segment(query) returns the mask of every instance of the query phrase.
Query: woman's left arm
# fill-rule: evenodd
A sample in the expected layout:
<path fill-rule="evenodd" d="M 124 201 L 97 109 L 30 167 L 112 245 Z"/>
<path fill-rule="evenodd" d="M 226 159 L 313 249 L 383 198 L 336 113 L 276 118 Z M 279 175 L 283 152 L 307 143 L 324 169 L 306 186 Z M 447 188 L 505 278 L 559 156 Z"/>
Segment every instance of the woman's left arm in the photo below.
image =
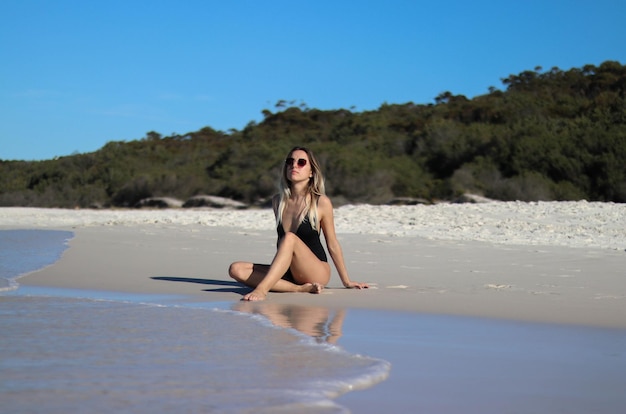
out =
<path fill-rule="evenodd" d="M 328 250 L 343 284 L 347 288 L 355 288 L 360 289 L 370 287 L 365 283 L 354 282 L 350 280 L 345 263 L 341 246 L 336 235 L 334 221 L 334 215 L 332 203 L 327 196 L 321 196 L 318 203 L 318 209 L 320 213 L 320 223 L 326 242 Z"/>

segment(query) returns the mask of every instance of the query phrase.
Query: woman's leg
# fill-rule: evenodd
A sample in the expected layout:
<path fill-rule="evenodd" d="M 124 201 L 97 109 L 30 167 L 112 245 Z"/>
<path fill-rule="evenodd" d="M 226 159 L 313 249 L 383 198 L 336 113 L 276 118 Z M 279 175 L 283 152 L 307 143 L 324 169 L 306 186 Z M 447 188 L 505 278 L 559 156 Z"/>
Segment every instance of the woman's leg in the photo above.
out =
<path fill-rule="evenodd" d="M 256 287 L 259 281 L 263 279 L 267 273 L 270 267 L 269 265 L 257 264 L 249 262 L 235 262 L 230 265 L 229 272 L 230 277 L 243 284 L 250 287 Z"/>
<path fill-rule="evenodd" d="M 267 268 L 254 270 L 254 264 L 248 271 L 250 276 L 246 278 L 246 282 L 242 282 L 256 287 L 252 292 L 244 296 L 243 300 L 263 300 L 269 291 L 294 291 L 319 293 L 328 282 L 330 277 L 330 267 L 327 262 L 320 261 L 302 240 L 291 232 L 285 235 L 280 244 L 271 265 Z M 291 283 L 281 278 L 290 268 L 295 281 L 301 285 Z M 262 272 L 266 275 L 261 276 Z"/>
<path fill-rule="evenodd" d="M 247 262 L 233 262 L 229 268 L 229 273 L 230 277 L 243 284 L 252 288 L 256 288 L 266 275 L 271 265 L 258 264 Z M 310 286 L 306 286 L 295 284 L 290 281 L 280 278 L 270 290 L 274 292 L 314 292 L 321 289 Z"/>

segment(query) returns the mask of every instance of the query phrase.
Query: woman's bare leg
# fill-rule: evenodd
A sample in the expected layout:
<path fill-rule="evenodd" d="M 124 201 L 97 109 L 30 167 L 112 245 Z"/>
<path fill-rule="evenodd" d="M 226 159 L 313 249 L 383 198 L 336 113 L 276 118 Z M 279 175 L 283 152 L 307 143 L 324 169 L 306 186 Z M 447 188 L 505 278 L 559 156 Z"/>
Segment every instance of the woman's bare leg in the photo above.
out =
<path fill-rule="evenodd" d="M 244 283 L 257 286 L 254 290 L 243 297 L 243 300 L 263 300 L 270 290 L 292 291 L 319 293 L 330 278 L 330 268 L 328 263 L 320 261 L 306 245 L 293 233 L 287 233 L 282 240 L 272 263 L 268 269 L 261 269 L 255 274 L 254 269 Z M 302 285 L 296 285 L 280 278 L 291 268 L 295 281 L 303 281 Z M 266 274 L 261 276 L 262 272 Z M 284 288 L 289 290 L 282 290 Z"/>
<path fill-rule="evenodd" d="M 256 288 L 260 282 L 264 279 L 270 269 L 270 265 L 258 264 L 247 262 L 235 262 L 230 265 L 229 274 L 232 278 L 241 283 L 252 288 Z M 270 291 L 279 292 L 299 292 L 303 291 L 303 286 L 295 284 L 287 280 L 281 278 L 275 284 Z"/>

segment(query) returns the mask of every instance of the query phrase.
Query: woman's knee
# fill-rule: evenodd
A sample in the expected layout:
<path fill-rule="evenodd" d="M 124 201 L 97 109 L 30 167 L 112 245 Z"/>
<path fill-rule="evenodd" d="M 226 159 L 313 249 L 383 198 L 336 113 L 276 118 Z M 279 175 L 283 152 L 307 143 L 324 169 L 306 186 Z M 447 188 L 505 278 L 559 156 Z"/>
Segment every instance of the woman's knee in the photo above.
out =
<path fill-rule="evenodd" d="M 287 243 L 287 245 L 293 245 L 299 238 L 295 233 L 291 232 L 287 232 L 282 239 L 281 245 L 283 243 Z"/>
<path fill-rule="evenodd" d="M 245 270 L 247 263 L 243 262 L 233 262 L 229 267 L 229 268 L 228 272 L 230 277 L 237 280 L 240 280 L 244 278 L 243 276 L 245 272 Z"/>

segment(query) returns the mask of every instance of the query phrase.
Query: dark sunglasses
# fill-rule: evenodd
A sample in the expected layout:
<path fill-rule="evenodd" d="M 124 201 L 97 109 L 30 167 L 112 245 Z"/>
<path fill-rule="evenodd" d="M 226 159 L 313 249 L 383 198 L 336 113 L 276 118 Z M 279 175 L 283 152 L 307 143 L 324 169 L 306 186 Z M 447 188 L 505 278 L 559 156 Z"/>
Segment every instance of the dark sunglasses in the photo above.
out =
<path fill-rule="evenodd" d="M 290 157 L 285 160 L 285 164 L 288 166 L 293 166 L 294 164 L 294 162 L 296 162 L 298 167 L 301 168 L 307 165 L 307 160 L 302 158 L 296 160 L 296 159 Z"/>

